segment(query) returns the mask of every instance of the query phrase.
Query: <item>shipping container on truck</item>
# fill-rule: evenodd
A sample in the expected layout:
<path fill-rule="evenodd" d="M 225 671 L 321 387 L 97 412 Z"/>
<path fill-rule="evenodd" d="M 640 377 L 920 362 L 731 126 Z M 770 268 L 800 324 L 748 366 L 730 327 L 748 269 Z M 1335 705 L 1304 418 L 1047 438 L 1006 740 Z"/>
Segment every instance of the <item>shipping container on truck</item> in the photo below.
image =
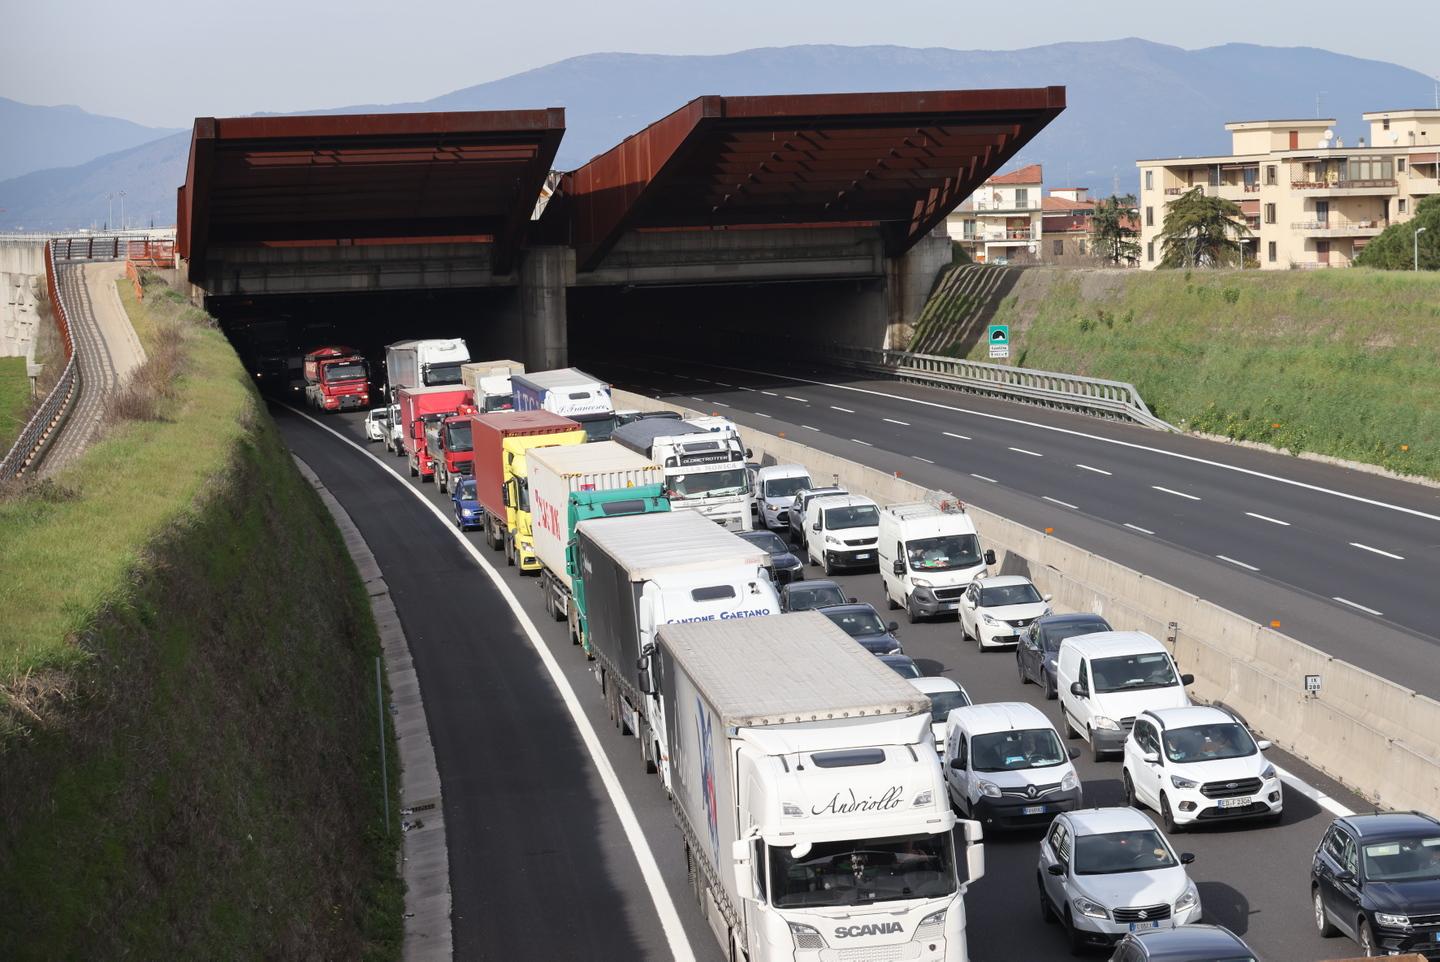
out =
<path fill-rule="evenodd" d="M 958 820 L 952 811 L 931 737 L 931 702 L 817 611 L 742 620 L 660 625 L 644 682 L 665 705 L 673 806 L 701 909 L 728 954 L 758 962 L 815 958 L 874 958 L 966 962 L 964 891 L 985 873 L 980 823 Z"/>
<path fill-rule="evenodd" d="M 472 463 L 476 481 L 476 496 L 486 516 L 481 526 L 488 544 L 494 549 L 504 548 L 508 565 L 518 565 L 524 573 L 538 573 L 541 566 L 535 554 L 528 472 L 528 453 L 536 448 L 584 444 L 587 435 L 578 424 L 566 418 L 543 411 L 503 411 L 471 415 Z"/>
<path fill-rule="evenodd" d="M 404 387 L 396 394 L 403 428 L 403 444 L 412 477 L 421 477 L 422 481 L 433 480 L 432 454 L 427 450 L 426 423 L 439 422 L 468 408 L 473 409 L 468 388 L 450 386 Z"/>
<path fill-rule="evenodd" d="M 468 349 L 464 340 L 459 338 L 444 339 L 414 339 L 397 342 L 387 346 L 385 359 L 387 388 L 390 398 L 396 398 L 401 388 L 412 387 L 462 385 L 460 367 L 469 360 Z"/>
<path fill-rule="evenodd" d="M 531 449 L 527 456 L 535 553 L 541 565 L 540 584 L 548 613 L 556 620 L 569 622 L 572 641 L 583 645 L 584 639 L 572 599 L 572 581 L 578 571 L 573 567 L 574 530 L 579 522 L 592 519 L 616 519 L 634 515 L 671 510 L 663 491 L 663 470 L 652 461 L 609 440 L 579 445 Z"/>
<path fill-rule="evenodd" d="M 460 478 L 473 473 L 473 450 L 470 417 L 479 410 L 474 403 L 468 403 L 460 407 L 456 414 L 439 421 L 426 422 L 426 449 L 433 469 L 435 482 L 440 491 L 448 493 L 453 483 Z"/>
<path fill-rule="evenodd" d="M 583 425 L 590 441 L 607 440 L 617 424 L 609 384 L 574 367 L 540 372 L 513 374 L 511 378 L 515 410 L 545 410 L 571 419 Z"/>
<path fill-rule="evenodd" d="M 646 418 L 619 426 L 612 433 L 613 440 L 662 464 L 665 470 L 667 491 L 674 510 L 693 510 L 732 531 L 747 531 L 751 527 L 750 484 L 746 463 L 748 453 L 733 426 L 710 429 L 692 422 L 661 418 Z"/>
<path fill-rule="evenodd" d="M 514 374 L 523 374 L 525 370 L 523 363 L 507 359 L 465 363 L 461 368 L 462 382 L 471 389 L 479 412 L 484 413 L 513 409 L 513 388 L 511 379 Z"/>
<path fill-rule="evenodd" d="M 648 772 L 658 769 L 668 788 L 669 778 L 663 705 L 641 689 L 639 661 L 661 625 L 683 622 L 743 619 L 778 613 L 779 597 L 767 571 L 768 552 L 692 512 L 672 511 L 618 519 L 599 519 L 580 522 L 576 527 L 575 564 L 583 576 L 572 581 L 572 594 L 588 648 L 598 663 L 597 677 L 612 715 L 624 732 L 637 735 Z"/>
<path fill-rule="evenodd" d="M 333 411 L 363 409 L 369 406 L 368 366 L 363 355 L 354 348 L 334 345 L 315 348 L 303 356 L 303 368 L 307 404 L 322 411 Z"/>

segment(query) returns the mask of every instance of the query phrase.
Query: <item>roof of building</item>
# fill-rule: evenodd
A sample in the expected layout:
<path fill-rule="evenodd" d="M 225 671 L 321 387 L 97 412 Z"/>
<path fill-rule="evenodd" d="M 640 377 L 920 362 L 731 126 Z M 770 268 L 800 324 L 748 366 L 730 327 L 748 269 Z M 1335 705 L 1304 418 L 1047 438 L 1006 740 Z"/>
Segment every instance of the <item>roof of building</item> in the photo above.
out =
<path fill-rule="evenodd" d="M 1322 128 L 1333 127 L 1337 122 L 1335 118 L 1323 119 L 1319 118 L 1287 119 L 1276 119 L 1235 121 L 1225 124 L 1225 129 L 1230 130 L 1253 128 L 1263 128 L 1275 125 L 1289 125 L 1299 127 L 1318 127 Z"/>
<path fill-rule="evenodd" d="M 1374 119 L 1382 119 L 1387 116 L 1394 117 L 1399 116 L 1403 117 L 1412 116 L 1440 117 L 1440 109 L 1430 108 L 1401 108 L 1399 109 L 1367 112 L 1362 114 L 1362 118 L 1367 120 Z"/>
<path fill-rule="evenodd" d="M 1043 169 L 1041 164 L 1031 164 L 1009 173 L 995 175 L 984 181 L 985 185 L 1006 185 L 1013 184 L 1018 185 L 1039 184 L 1043 182 Z"/>
<path fill-rule="evenodd" d="M 1069 211 L 1080 210 L 1089 211 L 1094 209 L 1096 202 L 1092 200 L 1076 201 L 1054 196 L 1053 192 L 1042 199 L 1042 211 Z"/>

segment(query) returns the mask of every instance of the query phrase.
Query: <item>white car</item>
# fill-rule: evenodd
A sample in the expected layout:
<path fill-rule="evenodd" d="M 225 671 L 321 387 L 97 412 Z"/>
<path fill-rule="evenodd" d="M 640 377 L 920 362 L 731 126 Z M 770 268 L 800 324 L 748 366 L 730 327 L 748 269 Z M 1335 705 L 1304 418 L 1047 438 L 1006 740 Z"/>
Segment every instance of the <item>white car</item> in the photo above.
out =
<path fill-rule="evenodd" d="M 1193 854 L 1176 854 L 1165 837 L 1143 813 L 1127 808 L 1096 808 L 1057 815 L 1041 844 L 1037 874 L 1041 915 L 1048 922 L 1058 919 L 1064 928 L 1073 954 L 1090 945 L 1111 946 L 1127 934 L 1199 922 L 1202 912 L 1198 890 L 1184 867 L 1194 861 Z"/>
<path fill-rule="evenodd" d="M 1255 740 L 1243 724 L 1226 711 L 1212 707 L 1195 706 L 1144 711 L 1137 716 L 1125 744 L 1122 777 L 1127 803 L 1135 807 L 1145 805 L 1161 814 L 1166 832 L 1174 833 L 1195 822 L 1254 817 L 1280 818 L 1283 808 L 1283 791 L 1275 768 L 1261 753 L 1270 747 L 1268 742 Z"/>
<path fill-rule="evenodd" d="M 788 528 L 788 512 L 796 493 L 811 486 L 811 480 L 807 469 L 797 464 L 762 466 L 755 473 L 753 486 L 755 517 L 764 527 L 773 530 L 784 530 Z"/>
<path fill-rule="evenodd" d="M 877 564 L 879 509 L 874 499 L 858 495 L 836 495 L 815 500 L 806 511 L 806 553 L 810 562 L 821 566 L 827 576 L 842 568 L 874 568 Z"/>
<path fill-rule="evenodd" d="M 368 412 L 364 421 L 364 429 L 368 441 L 383 441 L 388 433 L 390 412 L 388 406 L 372 409 Z"/>
<path fill-rule="evenodd" d="M 942 756 L 943 773 L 952 803 L 968 817 L 981 822 L 987 828 L 1033 828 L 1047 825 L 1058 813 L 1076 810 L 1083 804 L 1083 791 L 1072 760 L 1078 752 L 1065 748 L 1049 719 L 1037 708 L 1023 702 L 978 704 L 953 710 L 947 718 Z"/>
<path fill-rule="evenodd" d="M 389 408 L 388 428 L 384 433 L 383 438 L 386 449 L 393 452 L 398 456 L 405 456 L 403 445 L 404 429 L 400 412 L 399 404 L 391 404 Z"/>
<path fill-rule="evenodd" d="M 1021 631 L 1038 618 L 1050 612 L 1050 595 L 1042 595 L 1028 578 L 1021 576 L 997 576 L 975 579 L 967 589 L 958 608 L 963 640 L 974 638 L 980 650 L 1016 646 Z"/>
<path fill-rule="evenodd" d="M 916 689 L 929 697 L 932 707 L 932 733 L 937 752 L 943 752 L 945 742 L 947 720 L 952 710 L 972 705 L 972 700 L 962 685 L 952 679 L 932 676 L 907 679 Z"/>

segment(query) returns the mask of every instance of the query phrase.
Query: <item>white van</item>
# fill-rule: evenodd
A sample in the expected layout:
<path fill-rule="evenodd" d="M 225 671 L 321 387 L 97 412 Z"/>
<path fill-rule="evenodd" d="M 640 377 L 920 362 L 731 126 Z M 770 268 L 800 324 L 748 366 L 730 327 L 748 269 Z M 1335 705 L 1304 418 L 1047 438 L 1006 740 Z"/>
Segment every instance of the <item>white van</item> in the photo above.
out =
<path fill-rule="evenodd" d="M 974 705 L 953 709 L 947 718 L 942 760 L 943 771 L 951 801 L 965 814 L 991 828 L 1024 828 L 1047 824 L 1056 814 L 1080 809 L 1083 803 L 1083 791 L 1072 761 L 1078 752 L 1063 745 L 1048 717 L 1031 704 L 1011 702 Z"/>
<path fill-rule="evenodd" d="M 1076 636 L 1062 641 L 1057 664 L 1057 681 L 1063 726 L 1067 738 L 1083 737 L 1089 743 L 1096 761 L 1106 753 L 1121 752 L 1136 716 L 1142 711 L 1191 705 L 1185 686 L 1194 682 L 1193 674 L 1180 674 L 1172 657 L 1160 641 L 1141 631 L 1115 631 Z"/>
<path fill-rule="evenodd" d="M 956 613 L 967 586 L 972 580 L 987 573 L 987 566 L 996 563 L 993 550 L 983 551 L 973 522 L 958 501 L 948 500 L 935 504 L 920 502 L 889 505 L 879 510 L 878 562 L 887 602 L 892 609 L 904 607 L 912 624 L 925 617 Z"/>
<path fill-rule="evenodd" d="M 818 499 L 806 512 L 806 552 L 811 563 L 821 565 L 827 577 L 839 568 L 871 567 L 877 564 L 877 548 L 879 509 L 873 498 L 857 495 L 840 495 Z"/>
<path fill-rule="evenodd" d="M 778 464 L 760 467 L 755 473 L 753 488 L 755 518 L 766 528 L 772 530 L 788 530 L 788 511 L 798 491 L 811 487 L 811 480 L 808 470 L 800 464 Z"/>

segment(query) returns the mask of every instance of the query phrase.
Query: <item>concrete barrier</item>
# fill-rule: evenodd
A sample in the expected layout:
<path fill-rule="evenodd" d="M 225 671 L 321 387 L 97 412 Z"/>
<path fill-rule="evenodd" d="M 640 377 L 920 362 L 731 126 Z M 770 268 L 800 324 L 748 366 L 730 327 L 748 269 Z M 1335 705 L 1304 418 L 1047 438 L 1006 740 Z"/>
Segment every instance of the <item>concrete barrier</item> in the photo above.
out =
<path fill-rule="evenodd" d="M 1093 611 L 1119 627 L 1145 631 L 1168 644 L 1184 671 L 1195 674 L 1192 694 L 1197 700 L 1224 705 L 1244 718 L 1256 731 L 1367 798 L 1387 808 L 1440 811 L 1440 703 L 1177 588 L 1041 532 L 972 506 L 968 509 L 986 546 L 996 550 L 1000 573 L 1028 575 L 1043 592 L 1052 594 L 1057 610 Z M 884 503 L 921 500 L 927 490 L 912 482 L 778 436 L 747 428 L 743 435 L 757 462 L 805 464 L 816 481 L 832 481 Z M 613 397 L 617 409 L 673 409 L 687 415 L 715 413 L 664 404 L 644 396 L 616 390 Z M 1306 693 L 1303 679 L 1309 674 L 1321 675 L 1323 689 L 1314 695 Z"/>

